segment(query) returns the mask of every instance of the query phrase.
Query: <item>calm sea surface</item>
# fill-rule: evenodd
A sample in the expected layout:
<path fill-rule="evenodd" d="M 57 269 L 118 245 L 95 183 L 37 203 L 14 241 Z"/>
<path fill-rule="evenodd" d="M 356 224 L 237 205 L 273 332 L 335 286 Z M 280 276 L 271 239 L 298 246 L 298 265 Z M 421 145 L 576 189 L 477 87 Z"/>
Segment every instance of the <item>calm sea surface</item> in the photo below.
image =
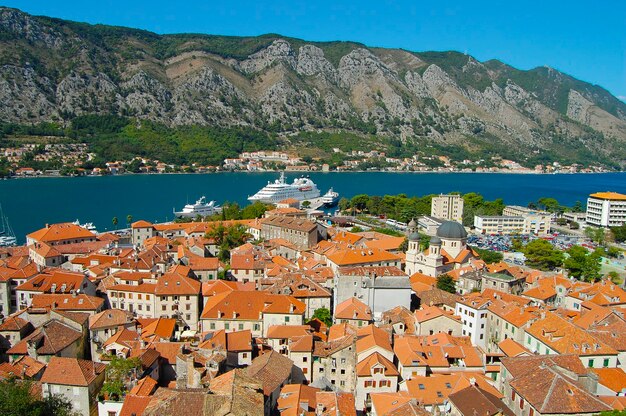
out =
<path fill-rule="evenodd" d="M 193 202 L 202 195 L 223 205 L 226 200 L 246 204 L 248 195 L 252 195 L 269 181 L 278 178 L 278 173 L 217 173 L 213 174 L 149 175 L 130 175 L 98 177 L 17 179 L 0 181 L 0 203 L 20 242 L 25 241 L 25 235 L 49 223 L 69 221 L 93 222 L 101 232 L 113 228 L 111 220 L 117 215 L 120 227 L 125 226 L 127 215 L 132 215 L 134 220 L 164 221 L 173 219 L 172 208 L 181 209 L 186 202 Z M 362 193 L 377 195 L 405 193 L 409 196 L 451 192 L 478 192 L 488 199 L 503 198 L 505 203 L 525 205 L 542 197 L 553 197 L 566 206 L 578 201 L 585 202 L 588 194 L 599 191 L 613 191 L 626 193 L 626 173 L 542 175 L 452 173 L 448 174 L 422 173 L 373 173 L 310 173 L 323 194 L 332 186 L 342 196 L 349 197 Z M 300 175 L 286 174 L 289 181 Z"/>

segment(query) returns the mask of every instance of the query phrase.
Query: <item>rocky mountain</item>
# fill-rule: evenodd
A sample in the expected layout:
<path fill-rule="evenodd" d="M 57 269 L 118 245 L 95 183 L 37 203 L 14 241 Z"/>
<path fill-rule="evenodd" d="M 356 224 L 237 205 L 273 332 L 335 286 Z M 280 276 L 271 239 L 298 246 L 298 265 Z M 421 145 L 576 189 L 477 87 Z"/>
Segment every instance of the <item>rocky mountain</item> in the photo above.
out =
<path fill-rule="evenodd" d="M 18 123 L 56 122 L 62 124 L 82 114 L 114 114 L 155 121 L 171 127 L 190 125 L 249 126 L 288 138 L 307 131 L 351 132 L 361 136 L 389 137 L 415 145 L 460 146 L 478 153 L 487 149 L 505 156 L 523 158 L 530 154 L 564 155 L 581 162 L 604 159 L 623 166 L 626 158 L 626 105 L 605 90 L 544 66 L 523 72 L 496 60 L 481 62 L 468 55 L 455 52 L 413 52 L 397 49 L 373 48 L 350 42 L 308 42 L 272 34 L 256 37 L 234 37 L 188 34 L 163 35 L 127 28 L 85 24 L 26 14 L 16 9 L 0 8 L 0 121 Z"/>

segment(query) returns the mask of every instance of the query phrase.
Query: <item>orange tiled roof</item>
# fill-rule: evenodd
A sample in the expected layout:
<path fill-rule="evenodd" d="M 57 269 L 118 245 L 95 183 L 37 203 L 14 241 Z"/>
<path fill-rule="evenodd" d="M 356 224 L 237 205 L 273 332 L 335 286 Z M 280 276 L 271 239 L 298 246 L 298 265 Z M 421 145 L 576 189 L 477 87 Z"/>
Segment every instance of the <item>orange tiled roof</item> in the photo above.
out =
<path fill-rule="evenodd" d="M 27 235 L 27 237 L 33 240 L 41 242 L 54 242 L 66 240 L 90 238 L 95 239 L 95 234 L 88 230 L 78 225 L 71 223 L 61 223 L 57 224 L 53 224 Z"/>
<path fill-rule="evenodd" d="M 74 386 L 89 386 L 101 374 L 105 371 L 106 365 L 102 363 L 96 363 L 91 361 L 73 358 L 58 357 L 54 356 L 50 360 L 46 369 L 41 379 L 41 383 L 56 384 Z"/>
<path fill-rule="evenodd" d="M 601 342 L 590 334 L 552 312 L 546 312 L 545 317 L 531 324 L 526 330 L 527 333 L 538 339 L 555 351 L 560 354 L 565 354 L 572 353 L 582 356 L 605 355 L 616 355 L 617 351 L 611 347 Z"/>
<path fill-rule="evenodd" d="M 427 377 L 423 376 L 417 376 L 406 382 L 406 387 L 412 397 L 418 399 L 423 405 L 441 405 L 451 394 L 464 389 L 471 385 L 470 379 L 475 379 L 478 386 L 489 393 L 498 398 L 503 398 L 502 394 L 488 382 L 484 375 L 479 373 L 463 372 L 464 373 L 442 374 L 433 374 Z"/>
<path fill-rule="evenodd" d="M 383 250 L 374 248 L 376 249 L 351 249 L 341 250 L 327 256 L 328 260 L 339 266 L 346 266 L 364 264 L 368 264 L 386 262 L 395 262 L 400 261 L 401 257 Z"/>
<path fill-rule="evenodd" d="M 172 273 L 167 273 L 158 278 L 155 293 L 158 296 L 185 295 L 200 295 L 201 284 L 200 282 L 191 278 Z"/>
<path fill-rule="evenodd" d="M 233 291 L 217 294 L 209 298 L 206 303 L 202 315 L 202 319 L 232 319 L 255 320 L 261 319 L 260 313 L 302 314 L 305 312 L 305 304 L 292 296 L 280 295 L 275 295 L 263 292 L 241 291 Z"/>
<path fill-rule="evenodd" d="M 31 306 L 33 308 L 46 308 L 52 306 L 54 308 L 61 310 L 86 311 L 98 311 L 103 308 L 104 299 L 83 294 L 74 295 L 70 294 L 37 294 L 32 297 Z"/>
<path fill-rule="evenodd" d="M 335 306 L 335 319 L 361 320 L 370 321 L 372 320 L 372 313 L 370 308 L 365 304 L 356 298 L 352 297 Z"/>
<path fill-rule="evenodd" d="M 356 367 L 356 372 L 358 377 L 367 377 L 372 375 L 372 367 L 377 366 L 383 366 L 385 370 L 384 371 L 384 376 L 398 376 L 399 372 L 393 363 L 383 356 L 377 352 L 375 352 L 370 355 L 359 362 Z"/>

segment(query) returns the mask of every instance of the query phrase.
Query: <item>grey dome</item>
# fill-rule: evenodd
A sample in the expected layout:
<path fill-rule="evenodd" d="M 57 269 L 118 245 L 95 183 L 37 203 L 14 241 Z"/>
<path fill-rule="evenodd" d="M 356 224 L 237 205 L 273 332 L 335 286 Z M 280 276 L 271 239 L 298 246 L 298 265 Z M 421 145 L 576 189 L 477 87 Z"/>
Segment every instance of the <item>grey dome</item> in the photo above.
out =
<path fill-rule="evenodd" d="M 409 241 L 419 241 L 420 237 L 419 233 L 416 231 L 412 231 L 409 235 L 408 237 Z"/>
<path fill-rule="evenodd" d="M 467 237 L 467 233 L 463 225 L 457 222 L 453 221 L 445 221 L 438 227 L 436 235 L 441 238 L 448 239 L 462 239 Z"/>
<path fill-rule="evenodd" d="M 408 227 L 410 228 L 414 228 L 418 225 L 417 224 L 414 218 L 408 223 Z"/>
<path fill-rule="evenodd" d="M 430 245 L 441 245 L 442 243 L 441 239 L 439 237 L 435 236 L 432 236 L 430 240 Z"/>

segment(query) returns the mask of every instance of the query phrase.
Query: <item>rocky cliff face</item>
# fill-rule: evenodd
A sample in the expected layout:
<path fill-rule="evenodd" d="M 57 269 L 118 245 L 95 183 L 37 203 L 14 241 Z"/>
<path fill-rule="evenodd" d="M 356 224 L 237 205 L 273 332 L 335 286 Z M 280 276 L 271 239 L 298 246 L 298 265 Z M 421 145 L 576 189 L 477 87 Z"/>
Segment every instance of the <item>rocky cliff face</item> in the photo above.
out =
<path fill-rule="evenodd" d="M 481 63 L 471 57 L 456 53 L 416 53 L 341 43 L 311 43 L 274 36 L 235 39 L 196 35 L 161 36 L 131 29 L 98 27 L 27 15 L 14 9 L 0 8 L 0 119 L 6 122 L 29 123 L 44 121 L 65 122 L 77 115 L 89 113 L 112 113 L 157 121 L 172 126 L 193 124 L 231 126 L 246 125 L 287 135 L 301 131 L 325 129 L 392 136 L 405 140 L 413 139 L 465 145 L 480 142 L 536 151 L 565 145 L 569 142 L 582 143 L 590 151 L 608 155 L 626 142 L 626 105 L 602 89 L 576 80 L 555 70 L 542 68 L 531 71 L 519 71 L 495 61 Z"/>

